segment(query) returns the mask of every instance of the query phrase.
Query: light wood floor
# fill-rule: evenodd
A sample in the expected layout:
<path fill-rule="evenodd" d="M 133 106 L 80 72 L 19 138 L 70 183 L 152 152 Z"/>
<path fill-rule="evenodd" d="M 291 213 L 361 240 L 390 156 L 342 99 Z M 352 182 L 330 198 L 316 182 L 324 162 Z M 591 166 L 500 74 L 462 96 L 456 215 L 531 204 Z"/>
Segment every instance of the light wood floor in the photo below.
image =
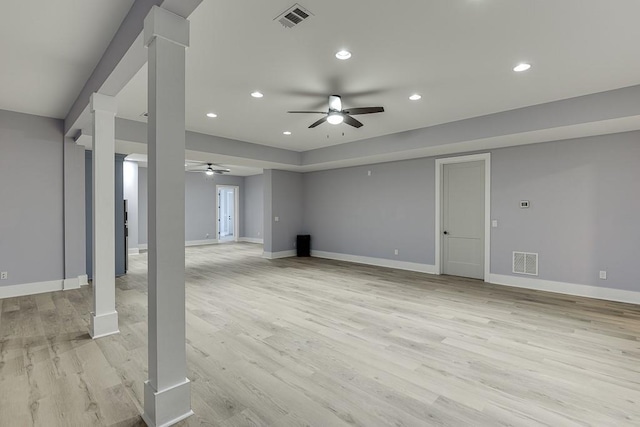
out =
<path fill-rule="evenodd" d="M 640 426 L 640 307 L 488 285 L 478 281 L 433 276 L 317 259 L 262 260 L 260 247 L 249 243 L 187 248 L 187 349 L 195 415 L 181 424 L 187 426 L 495 426 L 499 425 L 600 426 Z M 87 335 L 91 296 L 91 288 L 0 300 L 0 426 L 139 426 L 146 370 L 146 255 L 131 258 L 130 273 L 117 281 L 117 309 L 120 315 L 121 334 L 94 341 Z"/>

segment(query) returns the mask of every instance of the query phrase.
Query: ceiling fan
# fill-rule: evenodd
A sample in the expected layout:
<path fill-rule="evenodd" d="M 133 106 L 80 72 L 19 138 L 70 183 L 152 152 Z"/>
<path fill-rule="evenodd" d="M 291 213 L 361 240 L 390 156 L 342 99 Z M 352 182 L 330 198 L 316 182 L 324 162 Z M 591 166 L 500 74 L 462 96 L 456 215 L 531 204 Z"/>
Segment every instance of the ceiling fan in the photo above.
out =
<path fill-rule="evenodd" d="M 367 107 L 342 109 L 342 103 L 340 95 L 329 95 L 329 107 L 327 112 L 313 111 L 288 111 L 288 113 L 301 113 L 324 114 L 324 117 L 310 125 L 309 128 L 314 128 L 326 121 L 332 124 L 336 125 L 344 122 L 345 123 L 356 128 L 361 128 L 364 124 L 351 116 L 358 115 L 384 112 L 384 107 Z"/>
<path fill-rule="evenodd" d="M 186 172 L 204 173 L 209 176 L 216 174 L 222 174 L 229 173 L 231 169 L 225 168 L 222 166 L 211 163 L 202 163 L 202 166 L 206 165 L 206 168 L 194 169 L 187 169 Z"/>

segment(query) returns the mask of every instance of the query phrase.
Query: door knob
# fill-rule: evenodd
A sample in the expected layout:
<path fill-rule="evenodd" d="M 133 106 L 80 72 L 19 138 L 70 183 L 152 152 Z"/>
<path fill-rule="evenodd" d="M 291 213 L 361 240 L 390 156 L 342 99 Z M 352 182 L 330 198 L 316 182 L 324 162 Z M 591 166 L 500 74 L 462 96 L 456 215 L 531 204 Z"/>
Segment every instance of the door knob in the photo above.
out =
<path fill-rule="evenodd" d="M 446 235 L 450 234 L 447 232 L 449 231 L 447 231 L 442 232 Z"/>

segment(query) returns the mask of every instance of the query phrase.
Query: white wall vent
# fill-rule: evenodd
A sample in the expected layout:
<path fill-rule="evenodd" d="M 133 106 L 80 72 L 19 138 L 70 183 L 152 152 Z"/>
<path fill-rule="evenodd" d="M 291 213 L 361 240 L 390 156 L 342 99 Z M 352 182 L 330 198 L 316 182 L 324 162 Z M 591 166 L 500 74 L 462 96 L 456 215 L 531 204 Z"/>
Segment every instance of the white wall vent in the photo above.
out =
<path fill-rule="evenodd" d="M 538 253 L 515 252 L 514 250 L 513 255 L 513 264 L 512 269 L 513 273 L 532 275 L 538 276 Z"/>
<path fill-rule="evenodd" d="M 309 10 L 296 3 L 274 19 L 278 21 L 282 25 L 286 28 L 292 28 L 307 19 L 313 15 Z"/>

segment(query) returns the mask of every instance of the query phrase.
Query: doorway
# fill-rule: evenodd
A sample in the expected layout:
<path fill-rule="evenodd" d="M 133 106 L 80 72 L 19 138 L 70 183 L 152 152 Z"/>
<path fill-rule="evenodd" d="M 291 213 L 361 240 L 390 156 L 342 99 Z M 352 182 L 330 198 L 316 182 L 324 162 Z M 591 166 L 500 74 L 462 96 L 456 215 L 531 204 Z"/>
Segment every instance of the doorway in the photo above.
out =
<path fill-rule="evenodd" d="M 218 242 L 223 242 L 238 241 L 239 227 L 239 187 L 235 186 L 230 186 L 216 185 L 217 211 L 216 210 L 217 222 L 217 234 Z"/>
<path fill-rule="evenodd" d="M 490 270 L 490 154 L 482 154 L 456 157 L 436 160 L 436 273 L 487 280 L 488 282 Z"/>

